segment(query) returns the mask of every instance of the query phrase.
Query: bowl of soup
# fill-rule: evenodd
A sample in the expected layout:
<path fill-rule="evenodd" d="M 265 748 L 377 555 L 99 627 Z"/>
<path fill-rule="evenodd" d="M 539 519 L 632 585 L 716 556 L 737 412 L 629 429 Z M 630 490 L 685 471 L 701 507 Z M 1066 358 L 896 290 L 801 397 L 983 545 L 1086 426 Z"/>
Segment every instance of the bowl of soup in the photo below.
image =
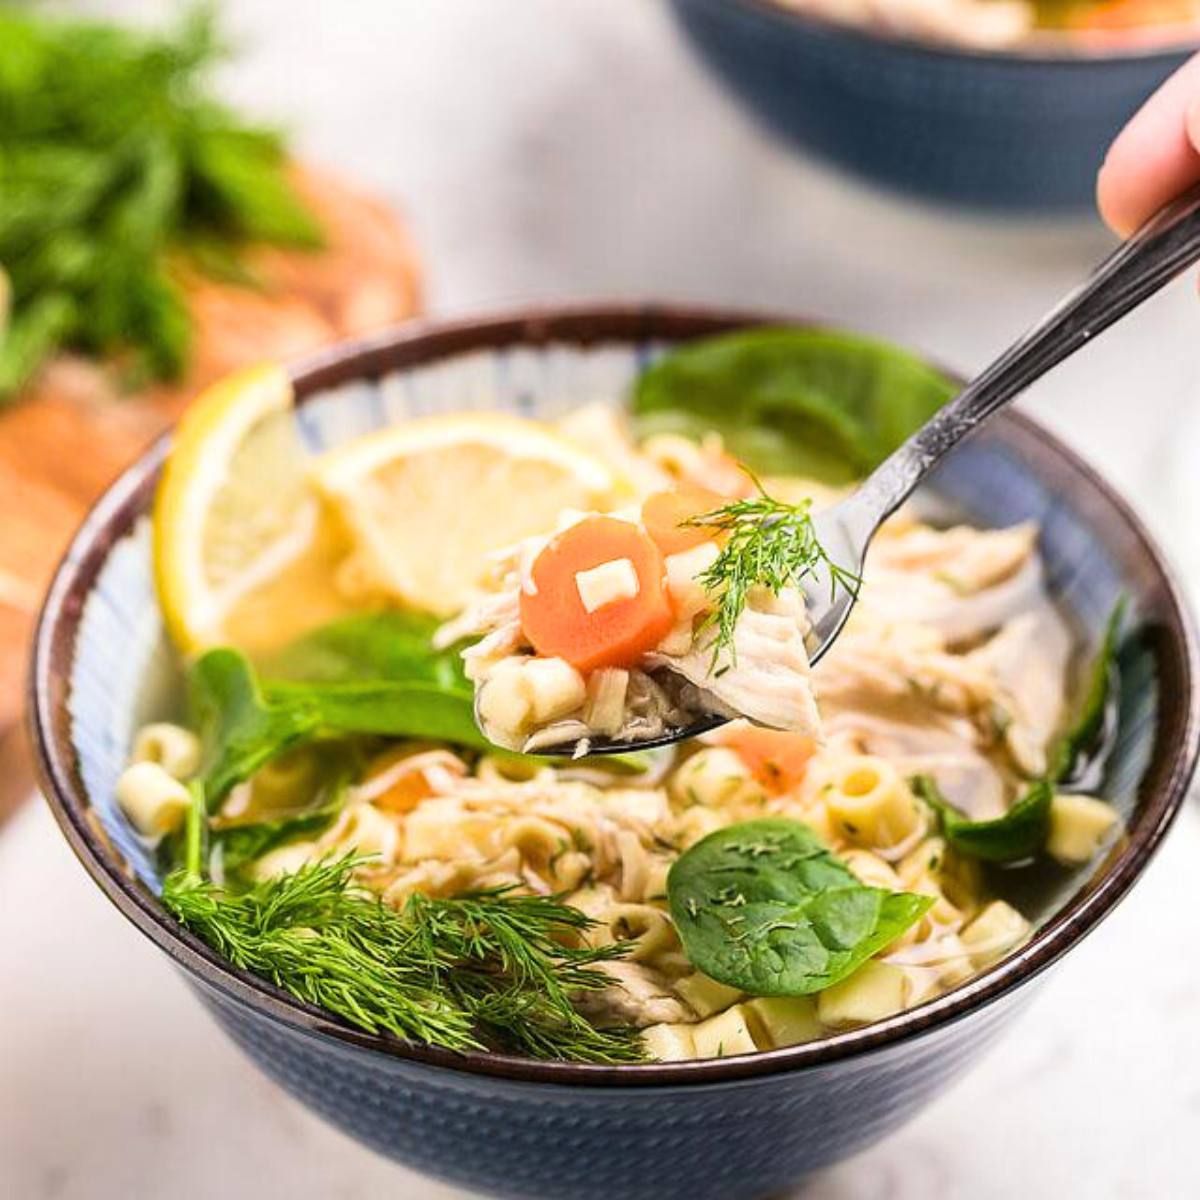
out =
<path fill-rule="evenodd" d="M 886 1135 L 968 1068 L 1019 1011 L 1037 979 L 1107 915 L 1145 868 L 1181 805 L 1198 753 L 1194 633 L 1176 585 L 1131 508 L 1087 465 L 1025 415 L 1003 414 L 957 451 L 881 534 L 858 578 L 855 616 L 835 648 L 811 667 L 793 589 L 814 551 L 803 535 L 811 512 L 836 498 L 954 392 L 954 379 L 902 348 L 786 318 L 650 306 L 535 310 L 469 321 L 419 323 L 285 368 L 266 364 L 220 385 L 100 499 L 69 549 L 45 603 L 33 658 L 31 719 L 45 792 L 67 839 L 104 894 L 175 963 L 219 1024 L 263 1070 L 308 1106 L 382 1154 L 466 1187 L 512 1196 L 762 1196 L 777 1192 Z M 662 746 L 664 731 L 706 715 L 703 736 Z M 599 740 L 619 734 L 629 750 L 598 755 Z"/>
<path fill-rule="evenodd" d="M 1111 140 L 1151 93 L 1200 46 L 1200 17 L 1190 0 L 1175 4 L 1035 4 L 1020 0 L 946 0 L 942 3 L 881 0 L 865 3 L 824 0 L 672 0 L 678 25 L 701 59 L 758 120 L 785 141 L 874 183 L 929 200 L 981 211 L 1067 214 L 1093 208 L 1096 176 Z"/>

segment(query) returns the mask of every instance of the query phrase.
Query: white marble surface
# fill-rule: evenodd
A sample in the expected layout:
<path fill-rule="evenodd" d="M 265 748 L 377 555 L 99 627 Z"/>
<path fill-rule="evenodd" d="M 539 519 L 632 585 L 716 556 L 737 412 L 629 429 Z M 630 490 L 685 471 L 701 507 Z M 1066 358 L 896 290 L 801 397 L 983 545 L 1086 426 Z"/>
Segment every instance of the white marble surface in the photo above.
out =
<path fill-rule="evenodd" d="M 229 0 L 230 17 L 246 54 L 223 78 L 231 96 L 289 124 L 308 155 L 350 171 L 406 206 L 428 259 L 432 309 L 451 313 L 533 298 L 647 296 L 767 305 L 821 315 L 904 340 L 961 369 L 975 368 L 1078 278 L 1109 243 L 1095 223 L 995 223 L 922 208 L 878 194 L 783 152 L 756 131 L 685 55 L 658 3 L 569 0 L 454 0 L 401 4 L 393 0 Z M 0 837 L 0 1196 L 131 1200 L 143 1197 L 446 1198 L 458 1194 L 384 1162 L 316 1121 L 246 1064 L 201 1012 L 171 968 L 99 897 L 39 806 L 30 806 Z M 1200 960 L 1196 953 L 1200 814 L 1191 809 L 1133 897 L 1051 977 L 1022 1023 L 976 1072 L 894 1138 L 828 1174 L 805 1194 L 814 1200 L 1002 1200 L 1007 1197 L 1171 1200 L 1200 1192 L 1193 1134 L 1200 1125 Z M 1195 284 L 1181 282 L 1036 390 L 1028 406 L 1072 440 L 1133 496 L 1194 579 L 1200 580 L 1200 553 L 1190 536 L 1200 499 L 1194 466 L 1200 440 Z M 170 0 L 101 0 L 90 8 L 139 16 L 168 12 Z"/>

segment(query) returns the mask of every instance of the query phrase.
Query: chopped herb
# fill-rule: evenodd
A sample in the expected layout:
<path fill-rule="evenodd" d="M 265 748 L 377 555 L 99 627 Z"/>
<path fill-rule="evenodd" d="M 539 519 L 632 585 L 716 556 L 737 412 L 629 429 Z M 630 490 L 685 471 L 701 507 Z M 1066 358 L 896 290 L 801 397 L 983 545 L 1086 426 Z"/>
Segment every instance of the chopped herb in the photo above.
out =
<path fill-rule="evenodd" d="M 712 648 L 714 670 L 721 650 L 728 650 L 731 661 L 736 661 L 735 630 L 753 588 L 764 587 L 775 595 L 790 587 L 796 587 L 823 565 L 829 572 L 831 590 L 842 587 L 855 596 L 861 584 L 861 577 L 831 561 L 817 539 L 808 500 L 794 506 L 771 498 L 755 478 L 758 496 L 733 501 L 713 511 L 691 518 L 683 524 L 711 530 L 726 535 L 716 561 L 697 578 L 717 603 L 703 624 L 717 626 Z"/>

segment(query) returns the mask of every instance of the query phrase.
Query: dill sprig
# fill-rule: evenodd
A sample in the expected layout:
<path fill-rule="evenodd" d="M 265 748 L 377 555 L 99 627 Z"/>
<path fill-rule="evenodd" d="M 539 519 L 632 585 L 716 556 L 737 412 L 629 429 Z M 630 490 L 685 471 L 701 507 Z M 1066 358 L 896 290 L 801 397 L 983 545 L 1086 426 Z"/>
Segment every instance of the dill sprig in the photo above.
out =
<path fill-rule="evenodd" d="M 214 98 L 209 71 L 224 54 L 210 5 L 193 6 L 163 35 L 0 3 L 0 274 L 9 305 L 0 305 L 0 404 L 17 394 L 45 359 L 62 348 L 118 359 L 135 379 L 174 378 L 188 365 L 193 326 L 181 284 L 181 265 L 246 283 L 254 280 L 241 252 L 248 241 L 314 248 L 323 240 L 317 220 L 288 177 L 284 141 L 276 131 L 252 124 Z"/>
<path fill-rule="evenodd" d="M 596 949 L 579 945 L 579 935 L 593 923 L 583 913 L 552 898 L 514 895 L 501 889 L 447 900 L 413 896 L 400 913 L 354 883 L 353 873 L 363 860 L 352 856 L 318 861 L 235 894 L 220 889 L 191 869 L 174 872 L 164 883 L 163 904 L 188 929 L 233 964 L 261 976 L 301 1000 L 324 1009 L 369 1032 L 385 1032 L 458 1051 L 493 1047 L 523 1052 L 539 1058 L 608 1063 L 640 1061 L 643 1055 L 635 1029 L 597 1029 L 573 1007 L 572 994 L 597 989 L 612 982 L 595 967 L 624 953 L 619 945 Z"/>
<path fill-rule="evenodd" d="M 829 572 L 833 592 L 840 586 L 856 595 L 862 578 L 832 561 L 818 539 L 811 513 L 811 500 L 791 505 L 769 496 L 758 479 L 751 475 L 759 494 L 730 502 L 715 510 L 691 518 L 683 524 L 709 529 L 725 535 L 717 560 L 697 578 L 717 604 L 705 622 L 717 628 L 712 650 L 714 667 L 721 652 L 728 649 L 732 660 L 736 662 L 735 631 L 753 588 L 762 587 L 777 595 L 787 587 L 797 587 L 823 564 Z"/>

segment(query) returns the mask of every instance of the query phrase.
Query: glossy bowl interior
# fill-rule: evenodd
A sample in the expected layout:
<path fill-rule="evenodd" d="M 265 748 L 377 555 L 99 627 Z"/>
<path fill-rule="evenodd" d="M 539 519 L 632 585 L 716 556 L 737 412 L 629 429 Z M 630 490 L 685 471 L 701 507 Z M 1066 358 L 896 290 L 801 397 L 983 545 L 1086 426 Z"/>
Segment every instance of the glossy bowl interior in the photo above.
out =
<path fill-rule="evenodd" d="M 1125 656 L 1120 732 L 1105 790 L 1126 817 L 1129 834 L 1093 869 L 1031 877 L 1023 903 L 1037 916 L 1038 932 L 1021 951 L 952 993 L 881 1023 L 790 1049 L 707 1062 L 620 1067 L 538 1063 L 499 1055 L 456 1055 L 352 1029 L 228 964 L 174 925 L 157 903 L 154 865 L 114 804 L 114 786 L 138 724 L 179 707 L 179 675 L 164 638 L 154 596 L 146 515 L 167 442 L 156 445 L 115 484 L 88 517 L 51 586 L 35 644 L 30 712 L 46 795 L 70 843 L 100 887 L 139 929 L 176 961 L 233 1036 L 284 1085 L 380 1150 L 473 1185 L 504 1192 L 500 1157 L 475 1168 L 457 1158 L 449 1131 L 443 1154 L 411 1124 L 413 1113 L 456 1089 L 501 1105 L 508 1096 L 510 1125 L 544 1133 L 552 1095 L 567 1125 L 584 1119 L 568 1098 L 595 1105 L 585 1122 L 585 1149 L 602 1141 L 600 1093 L 642 1096 L 648 1104 L 643 1129 L 631 1107 L 609 1113 L 644 1159 L 650 1156 L 654 1096 L 673 1099 L 685 1124 L 715 1103 L 763 1102 L 750 1088 L 799 1090 L 819 1100 L 840 1077 L 862 1080 L 879 1117 L 810 1145 L 811 1136 L 788 1124 L 773 1132 L 774 1158 L 751 1159 L 755 1137 L 734 1153 L 742 1183 L 715 1192 L 703 1142 L 676 1181 L 646 1195 L 757 1195 L 856 1148 L 903 1118 L 984 1040 L 1003 999 L 1063 954 L 1113 908 L 1144 867 L 1179 808 L 1196 760 L 1195 647 L 1182 601 L 1158 552 L 1128 507 L 1076 456 L 1027 418 L 1009 414 L 997 419 L 948 460 L 931 487 L 936 501 L 985 526 L 1039 520 L 1050 588 L 1093 645 L 1118 594 L 1127 596 L 1139 635 Z M 375 340 L 335 349 L 295 369 L 300 424 L 308 446 L 319 450 L 380 426 L 436 411 L 496 408 L 546 417 L 595 399 L 620 399 L 643 364 L 678 342 L 760 321 L 739 314 L 645 307 L 617 307 L 529 313 L 464 323 L 415 324 Z M 554 1173 L 507 1189 L 519 1195 L 612 1195 L 614 1178 L 562 1160 Z M 925 1052 L 939 1041 L 962 1046 L 919 1077 L 897 1077 L 890 1089 L 872 1081 L 875 1065 Z M 501 1130 L 495 1151 L 509 1167 L 520 1155 Z M 446 1117 L 445 1133 L 468 1121 L 460 1106 Z"/>
<path fill-rule="evenodd" d="M 1088 211 L 1094 207 L 1095 177 L 1111 139 L 1156 87 L 1200 46 L 1200 32 L 1186 42 L 1132 44 L 1106 49 L 1055 38 L 1005 51 L 980 51 L 901 38 L 872 30 L 843 26 L 791 10 L 773 0 L 670 0 L 678 25 L 701 59 L 763 124 L 787 141 L 881 185 L 939 202 L 996 212 L 1037 213 Z"/>

